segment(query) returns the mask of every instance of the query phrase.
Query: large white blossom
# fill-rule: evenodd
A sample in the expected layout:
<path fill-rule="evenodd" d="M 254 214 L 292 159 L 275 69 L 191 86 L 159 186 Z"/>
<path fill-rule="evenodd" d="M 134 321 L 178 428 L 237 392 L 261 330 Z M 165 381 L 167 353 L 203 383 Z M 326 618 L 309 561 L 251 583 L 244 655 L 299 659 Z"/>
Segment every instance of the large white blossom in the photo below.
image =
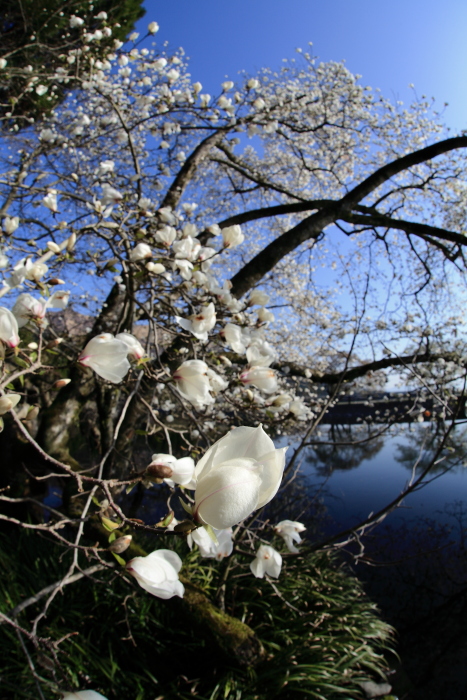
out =
<path fill-rule="evenodd" d="M 205 405 L 212 404 L 214 400 L 209 392 L 211 387 L 208 375 L 207 377 L 208 367 L 204 361 L 194 359 L 183 362 L 173 374 L 172 377 L 176 383 L 176 386 L 181 396 L 189 401 L 197 407 L 201 407 Z"/>
<path fill-rule="evenodd" d="M 275 449 L 273 441 L 266 435 L 261 426 L 254 428 L 243 426 L 234 429 L 210 447 L 197 465 L 195 471 L 196 485 L 194 515 L 196 521 L 222 530 L 239 523 L 255 510 L 267 504 L 275 495 L 280 485 L 284 468 L 286 448 Z"/>
<path fill-rule="evenodd" d="M 92 368 L 100 377 L 114 383 L 119 383 L 125 376 L 130 368 L 130 364 L 127 359 L 128 349 L 128 345 L 124 342 L 116 338 L 111 333 L 105 333 L 96 336 L 89 341 L 79 356 L 78 361 L 81 365 Z"/>
<path fill-rule="evenodd" d="M 124 332 L 116 335 L 116 339 L 122 341 L 127 347 L 127 352 L 133 359 L 138 360 L 144 357 L 145 353 L 144 349 L 141 344 L 135 336 L 128 332 Z"/>
<path fill-rule="evenodd" d="M 276 391 L 278 386 L 275 372 L 267 367 L 261 366 L 254 366 L 244 371 L 240 375 L 240 381 L 247 386 L 251 384 L 265 393 L 272 393 Z"/>
<path fill-rule="evenodd" d="M 31 320 L 41 321 L 45 317 L 46 311 L 46 301 L 43 299 L 37 299 L 27 292 L 19 295 L 12 309 L 12 312 L 17 320 L 19 328 L 23 327 Z"/>
<path fill-rule="evenodd" d="M 180 557 L 174 551 L 163 549 L 159 549 L 144 557 L 135 557 L 126 564 L 126 569 L 131 575 L 135 577 L 139 585 L 154 596 L 164 599 L 168 599 L 176 596 L 183 597 L 184 593 L 184 586 L 180 581 L 178 575 L 182 565 Z"/>

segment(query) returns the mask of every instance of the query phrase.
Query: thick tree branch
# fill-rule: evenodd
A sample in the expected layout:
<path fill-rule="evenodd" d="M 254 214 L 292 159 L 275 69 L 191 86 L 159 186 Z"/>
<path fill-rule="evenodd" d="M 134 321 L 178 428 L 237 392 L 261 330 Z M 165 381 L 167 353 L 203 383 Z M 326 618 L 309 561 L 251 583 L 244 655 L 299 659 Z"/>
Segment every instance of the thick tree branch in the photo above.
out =
<path fill-rule="evenodd" d="M 311 382 L 322 384 L 335 384 L 345 381 L 350 381 L 366 375 L 367 373 L 390 368 L 400 367 L 431 362 L 435 362 L 441 359 L 448 361 L 459 361 L 460 357 L 457 353 L 432 353 L 426 352 L 421 354 L 416 354 L 401 356 L 393 356 L 370 362 L 338 372 L 318 373 L 305 374 L 307 368 L 296 363 L 282 363 L 290 369 L 289 375 L 307 377 Z M 276 363 L 272 366 L 279 369 L 281 365 Z"/>
<path fill-rule="evenodd" d="M 307 240 L 317 239 L 325 227 L 335 222 L 349 213 L 363 199 L 395 175 L 413 166 L 427 161 L 437 156 L 455 149 L 467 147 L 467 136 L 462 136 L 441 141 L 397 159 L 380 168 L 354 188 L 341 199 L 332 203 L 305 219 L 290 230 L 274 240 L 241 269 L 232 279 L 232 294 L 239 298 L 255 285 L 287 255 Z"/>

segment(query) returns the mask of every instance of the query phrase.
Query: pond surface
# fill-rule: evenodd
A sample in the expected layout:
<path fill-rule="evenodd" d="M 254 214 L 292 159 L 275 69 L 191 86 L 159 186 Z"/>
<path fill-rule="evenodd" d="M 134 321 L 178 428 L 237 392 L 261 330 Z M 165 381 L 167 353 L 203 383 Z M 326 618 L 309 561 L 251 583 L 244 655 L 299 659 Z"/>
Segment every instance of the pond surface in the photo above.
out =
<path fill-rule="evenodd" d="M 371 441 L 365 442 L 367 429 L 361 426 L 322 427 L 316 443 L 304 450 L 301 461 L 301 471 L 306 478 L 307 488 L 314 497 L 318 491 L 321 503 L 325 506 L 328 517 L 325 524 L 326 533 L 334 533 L 358 524 L 372 513 L 377 512 L 398 496 L 407 486 L 411 478 L 417 478 L 434 458 L 439 440 L 436 425 L 423 424 L 398 425 Z M 441 524 L 457 522 L 458 514 L 462 509 L 462 502 L 467 502 L 467 424 L 455 425 L 445 448 L 441 452 L 426 478 L 427 484 L 406 496 L 402 504 L 386 518 L 386 524 L 414 523 L 429 518 Z M 341 444 L 329 445 L 332 440 Z M 342 444 L 351 440 L 355 444 Z"/>

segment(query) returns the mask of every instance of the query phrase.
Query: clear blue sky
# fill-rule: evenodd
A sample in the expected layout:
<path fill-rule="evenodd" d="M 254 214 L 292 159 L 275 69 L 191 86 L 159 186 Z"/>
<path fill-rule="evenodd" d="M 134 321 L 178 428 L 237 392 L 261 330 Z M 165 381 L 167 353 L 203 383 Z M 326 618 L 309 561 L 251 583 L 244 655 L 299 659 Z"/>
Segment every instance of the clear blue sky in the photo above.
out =
<path fill-rule="evenodd" d="M 409 82 L 414 84 L 418 95 L 434 96 L 440 109 L 445 101 L 449 103 L 444 121 L 455 132 L 467 128 L 467 0 L 329 0 L 164 0 L 145 0 L 146 14 L 138 27 L 142 33 L 150 20 L 156 20 L 161 28 L 155 39 L 160 46 L 166 39 L 172 48 L 183 47 L 189 57 L 192 77 L 203 84 L 203 91 L 215 94 L 226 75 L 233 79 L 241 68 L 251 73 L 264 66 L 279 67 L 283 58 L 293 58 L 297 47 L 306 49 L 309 41 L 313 41 L 313 52 L 323 60 L 345 60 L 351 72 L 362 74 L 363 84 L 381 88 L 385 96 L 410 102 Z"/>

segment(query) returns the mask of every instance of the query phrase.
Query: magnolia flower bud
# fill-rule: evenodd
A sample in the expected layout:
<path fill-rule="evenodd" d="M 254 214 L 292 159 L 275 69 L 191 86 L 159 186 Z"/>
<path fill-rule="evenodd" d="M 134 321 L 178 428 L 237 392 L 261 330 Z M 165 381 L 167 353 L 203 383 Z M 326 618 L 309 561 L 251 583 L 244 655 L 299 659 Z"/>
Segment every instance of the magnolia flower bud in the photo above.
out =
<path fill-rule="evenodd" d="M 163 274 L 166 270 L 166 269 L 163 264 L 157 263 L 148 262 L 145 266 L 148 271 L 154 274 Z"/>
<path fill-rule="evenodd" d="M 68 239 L 66 248 L 67 252 L 72 252 L 76 243 L 77 237 L 75 233 L 72 233 Z"/>
<path fill-rule="evenodd" d="M 256 509 L 268 503 L 274 496 L 279 488 L 285 464 L 285 452 L 287 448 L 275 449 L 274 444 L 261 427 L 255 428 L 242 426 L 233 430 L 218 441 L 208 450 L 195 468 L 196 489 L 195 496 L 194 518 L 196 522 L 208 524 L 217 529 L 223 529 L 234 526 L 243 520 Z"/>
<path fill-rule="evenodd" d="M 62 388 L 68 385 L 72 380 L 68 378 L 64 378 L 58 380 L 53 383 L 52 388 L 53 389 L 57 390 Z"/>
<path fill-rule="evenodd" d="M 40 410 L 38 406 L 34 406 L 32 407 L 31 407 L 26 416 L 24 420 L 30 421 L 35 419 L 38 415 Z"/>
<path fill-rule="evenodd" d="M 109 545 L 108 549 L 112 552 L 119 554 L 127 550 L 130 545 L 132 541 L 132 535 L 125 535 L 116 539 Z"/>
<path fill-rule="evenodd" d="M 173 472 L 172 468 L 165 464 L 153 462 L 146 468 L 145 472 L 145 476 L 147 476 L 158 479 L 170 478 L 172 476 Z"/>
<path fill-rule="evenodd" d="M 0 307 L 0 341 L 9 348 L 16 347 L 20 341 L 18 333 L 18 323 L 16 317 L 11 311 L 4 307 Z"/>
<path fill-rule="evenodd" d="M 184 587 L 177 577 L 183 563 L 177 553 L 169 550 L 161 549 L 153 552 L 145 557 L 137 557 L 128 562 L 126 566 L 126 570 L 135 577 L 139 585 L 154 596 L 164 599 L 168 599 L 174 596 L 184 597 Z"/>
<path fill-rule="evenodd" d="M 5 414 L 17 405 L 21 399 L 21 395 L 17 394 L 7 394 L 7 395 L 0 397 L 0 416 Z"/>
<path fill-rule="evenodd" d="M 52 286 L 61 285 L 65 284 L 65 281 L 59 278 L 52 278 L 48 280 L 47 279 L 47 284 L 51 285 Z"/>
<path fill-rule="evenodd" d="M 2 224 L 3 231 L 8 235 L 11 235 L 18 228 L 19 224 L 19 217 L 8 217 L 8 216 L 3 219 Z"/>
<path fill-rule="evenodd" d="M 60 254 L 61 252 L 59 245 L 52 241 L 48 241 L 46 245 L 48 249 L 52 252 L 56 254 Z"/>

